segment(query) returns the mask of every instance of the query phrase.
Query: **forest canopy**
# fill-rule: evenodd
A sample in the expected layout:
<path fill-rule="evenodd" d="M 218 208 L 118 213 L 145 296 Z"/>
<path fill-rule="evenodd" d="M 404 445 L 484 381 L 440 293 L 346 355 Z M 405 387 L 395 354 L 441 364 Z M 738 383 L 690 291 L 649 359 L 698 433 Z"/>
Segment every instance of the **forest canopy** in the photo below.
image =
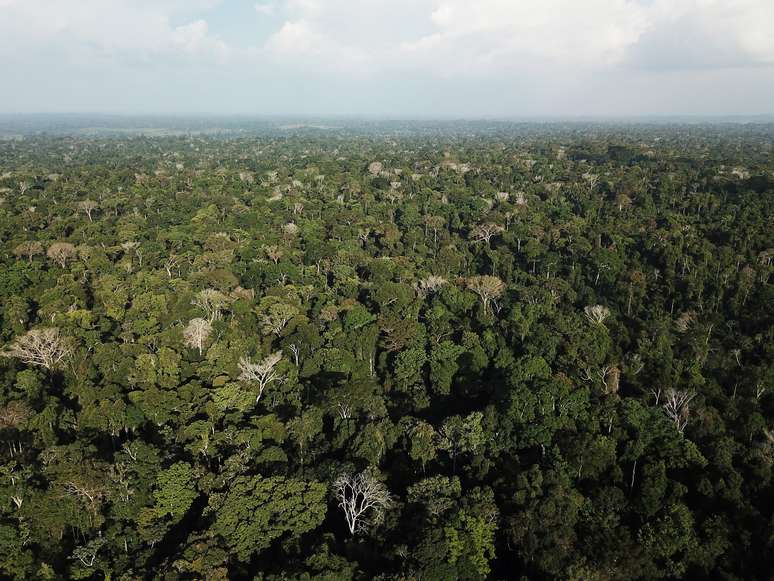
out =
<path fill-rule="evenodd" d="M 373 123 L 346 127 L 299 126 L 244 132 L 29 133 L 0 143 L 0 576 L 17 579 L 279 579 L 336 580 L 767 578 L 774 569 L 774 237 L 774 125 L 425 124 Z"/>

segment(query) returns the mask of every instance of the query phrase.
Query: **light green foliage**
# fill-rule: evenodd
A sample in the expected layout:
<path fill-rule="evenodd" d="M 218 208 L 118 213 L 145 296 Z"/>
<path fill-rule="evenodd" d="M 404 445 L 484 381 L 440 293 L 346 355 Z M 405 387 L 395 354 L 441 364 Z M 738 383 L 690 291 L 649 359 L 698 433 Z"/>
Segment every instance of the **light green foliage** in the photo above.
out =
<path fill-rule="evenodd" d="M 438 432 L 438 448 L 444 451 L 456 462 L 458 455 L 477 451 L 485 441 L 485 436 L 482 424 L 483 416 L 482 412 L 473 412 L 466 417 L 452 416 L 445 421 Z"/>
<path fill-rule="evenodd" d="M 424 348 L 411 348 L 403 351 L 398 354 L 395 365 L 395 375 L 399 388 L 405 391 L 410 391 L 412 387 L 422 382 L 422 370 L 426 360 L 426 354 Z"/>
<path fill-rule="evenodd" d="M 184 463 L 177 463 L 159 473 L 156 480 L 156 489 L 153 494 L 155 500 L 154 511 L 159 516 L 170 515 L 173 519 L 178 520 L 185 514 L 199 494 L 195 488 L 195 476 L 191 466 Z"/>
<path fill-rule="evenodd" d="M 436 454 L 436 449 L 437 433 L 431 424 L 420 420 L 411 422 L 408 426 L 409 450 L 409 455 L 413 460 L 418 461 L 422 464 L 423 470 L 427 463 L 435 458 Z"/>
<path fill-rule="evenodd" d="M 268 548 L 274 540 L 286 535 L 298 536 L 315 529 L 321 524 L 326 512 L 325 500 L 327 489 L 323 483 L 280 477 L 256 477 L 240 477 L 231 482 L 226 492 L 211 495 L 208 510 L 215 515 L 212 531 L 226 541 L 230 551 L 243 561 L 247 561 L 251 556 Z"/>
<path fill-rule="evenodd" d="M 435 392 L 442 395 L 448 395 L 450 392 L 452 381 L 458 369 L 457 358 L 465 352 L 465 349 L 447 340 L 431 348 L 430 363 L 430 380 Z"/>

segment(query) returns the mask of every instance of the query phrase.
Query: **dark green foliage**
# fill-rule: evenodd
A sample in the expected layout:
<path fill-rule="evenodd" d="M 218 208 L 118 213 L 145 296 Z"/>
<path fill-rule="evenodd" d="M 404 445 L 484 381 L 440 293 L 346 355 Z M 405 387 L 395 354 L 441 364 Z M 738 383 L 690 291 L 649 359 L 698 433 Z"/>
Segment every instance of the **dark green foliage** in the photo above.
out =
<path fill-rule="evenodd" d="M 475 124 L 416 126 L 374 124 L 372 128 L 280 133 L 97 138 L 34 135 L 0 142 L 0 575 L 16 579 L 450 579 L 768 579 L 774 569 L 774 270 L 772 125 L 650 126 Z M 353 475 L 382 495 L 377 509 L 365 506 L 351 532 L 343 508 L 354 510 L 340 490 Z"/>

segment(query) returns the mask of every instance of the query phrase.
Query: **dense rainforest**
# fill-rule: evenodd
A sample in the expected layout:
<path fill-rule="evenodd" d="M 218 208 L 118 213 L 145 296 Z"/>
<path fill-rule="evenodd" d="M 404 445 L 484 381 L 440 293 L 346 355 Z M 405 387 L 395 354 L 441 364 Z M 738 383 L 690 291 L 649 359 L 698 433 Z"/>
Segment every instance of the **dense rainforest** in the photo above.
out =
<path fill-rule="evenodd" d="M 774 569 L 774 193 L 774 125 L 431 124 L 412 132 L 410 123 L 359 127 L 298 125 L 246 132 L 31 133 L 0 139 L 0 576 L 11 579 L 405 580 L 512 579 L 618 580 L 671 578 L 768 579 Z"/>

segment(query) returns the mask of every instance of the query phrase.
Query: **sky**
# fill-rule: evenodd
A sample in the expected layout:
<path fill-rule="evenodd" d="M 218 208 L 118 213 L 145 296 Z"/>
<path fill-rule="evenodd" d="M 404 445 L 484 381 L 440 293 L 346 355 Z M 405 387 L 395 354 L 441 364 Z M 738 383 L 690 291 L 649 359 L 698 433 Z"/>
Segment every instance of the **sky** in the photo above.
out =
<path fill-rule="evenodd" d="M 602 117 L 693 115 L 701 116 L 774 114 L 774 0 L 0 0 L 0 113 L 61 112 L 151 114 L 349 115 L 400 118 L 463 117 L 467 118 Z"/>

